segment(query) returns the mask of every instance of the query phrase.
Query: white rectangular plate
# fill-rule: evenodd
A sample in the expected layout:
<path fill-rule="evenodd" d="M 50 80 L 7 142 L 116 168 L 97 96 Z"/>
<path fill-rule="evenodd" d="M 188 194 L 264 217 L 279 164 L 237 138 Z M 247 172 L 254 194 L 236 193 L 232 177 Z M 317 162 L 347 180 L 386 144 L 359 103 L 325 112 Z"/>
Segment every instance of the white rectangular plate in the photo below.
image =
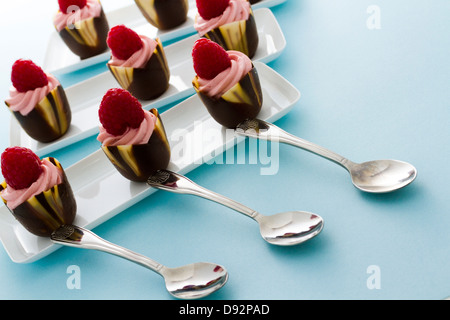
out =
<path fill-rule="evenodd" d="M 180 26 L 170 30 L 160 30 L 148 23 L 136 5 L 130 5 L 120 9 L 105 13 L 107 17 L 110 27 L 120 24 L 124 24 L 136 31 L 145 30 L 145 34 L 153 38 L 159 37 L 162 42 L 168 41 L 195 33 L 194 25 L 194 21 L 197 11 L 195 0 L 190 0 L 188 16 L 187 20 Z M 62 40 L 56 30 L 50 37 L 47 47 L 47 51 L 42 66 L 46 71 L 54 74 L 71 72 L 109 60 L 110 53 L 106 52 L 90 58 L 82 60 L 73 53 L 69 49 Z M 254 10 L 261 8 L 274 6 L 284 2 L 287 0 L 264 0 L 252 6 Z"/>
<path fill-rule="evenodd" d="M 10 134 L 10 145 L 27 147 L 41 156 L 82 140 L 97 133 L 99 124 L 98 115 L 98 108 L 102 98 L 108 89 L 119 86 L 111 73 L 107 71 L 97 76 L 65 89 L 72 111 L 72 123 L 67 133 L 58 140 L 48 143 L 41 143 L 28 136 L 13 116 L 11 117 Z M 169 88 L 164 94 L 154 100 L 146 101 L 141 101 L 144 109 L 157 108 L 177 101 L 195 93 L 192 84 L 192 80 L 195 74 L 192 63 L 191 52 L 194 42 L 198 39 L 198 35 L 194 35 L 164 48 L 171 73 Z M 259 44 L 253 60 L 266 63 L 278 57 L 285 48 L 286 42 L 283 34 L 274 15 L 268 8 L 255 10 L 255 18 L 258 26 Z"/>
<path fill-rule="evenodd" d="M 132 182 L 122 177 L 100 149 L 65 170 L 76 198 L 78 210 L 74 224 L 91 229 L 106 221 L 156 191 L 145 183 Z M 161 114 L 172 151 L 172 158 L 168 169 L 182 174 L 186 174 L 202 164 L 210 160 L 211 155 L 219 155 L 245 138 L 225 129 L 212 119 L 197 95 L 193 96 Z M 35 261 L 54 251 L 60 247 L 52 243 L 49 239 L 35 236 L 24 229 L 21 224 L 17 222 L 5 206 L 0 206 L 0 239 L 12 260 L 17 263 L 27 263 Z M 263 104 L 262 109 L 258 117 L 267 121 L 274 122 L 288 113 L 300 97 L 300 93 L 294 86 L 268 66 L 260 62 L 255 62 L 263 90 Z"/>

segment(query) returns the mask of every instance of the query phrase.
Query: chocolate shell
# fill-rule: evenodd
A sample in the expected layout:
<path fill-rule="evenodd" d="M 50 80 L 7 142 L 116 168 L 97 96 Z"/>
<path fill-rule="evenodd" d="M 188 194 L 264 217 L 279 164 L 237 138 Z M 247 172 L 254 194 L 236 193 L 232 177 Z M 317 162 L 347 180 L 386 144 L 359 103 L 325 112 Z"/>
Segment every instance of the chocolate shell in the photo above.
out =
<path fill-rule="evenodd" d="M 143 68 L 119 67 L 108 64 L 107 65 L 114 77 L 122 88 L 129 91 L 132 95 L 138 99 L 145 100 L 149 100 L 157 98 L 167 90 L 169 86 L 170 72 L 163 47 L 159 39 L 156 40 L 158 44 L 152 55 Z"/>
<path fill-rule="evenodd" d="M 12 210 L 8 208 L 15 218 L 30 232 L 38 236 L 47 237 L 61 226 L 65 224 L 71 224 L 75 219 L 77 207 L 73 192 L 67 178 L 61 165 L 56 159 L 51 157 L 45 158 L 62 170 L 63 174 L 62 183 L 54 186 L 48 190 L 30 198 L 25 202 L 21 204 Z M 7 187 L 5 180 L 0 186 L 0 192 Z M 7 201 L 3 200 L 6 206 Z"/>
<path fill-rule="evenodd" d="M 12 112 L 26 133 L 35 140 L 46 143 L 58 139 L 66 133 L 70 125 L 72 117 L 71 110 L 64 90 L 62 86 L 58 85 L 41 100 L 30 113 L 24 116 L 19 112 L 13 111 Z M 4 103 L 9 107 L 8 102 Z"/>
<path fill-rule="evenodd" d="M 236 128 L 237 125 L 245 120 L 255 118 L 259 113 L 261 109 L 263 99 L 261 87 L 258 74 L 256 68 L 253 67 L 251 71 L 246 75 L 235 85 L 218 99 L 209 96 L 199 90 L 198 77 L 194 78 L 193 83 L 195 90 L 210 114 L 218 123 L 228 128 Z"/>
<path fill-rule="evenodd" d="M 164 30 L 171 29 L 180 25 L 187 20 L 187 15 L 189 7 L 188 0 L 135 0 L 136 4 L 148 22 L 160 30 Z"/>
<path fill-rule="evenodd" d="M 217 43 L 226 50 L 236 50 L 244 53 L 251 58 L 253 57 L 258 47 L 259 39 L 256 23 L 252 10 L 251 9 L 249 17 L 247 20 L 242 20 L 229 23 L 213 29 L 206 33 L 204 37 Z"/>
<path fill-rule="evenodd" d="M 109 30 L 108 22 L 103 10 L 102 8 L 100 17 L 90 18 L 77 22 L 73 25 L 67 26 L 58 33 L 71 51 L 82 59 L 90 58 L 104 52 L 108 49 L 107 42 L 107 38 Z"/>
<path fill-rule="evenodd" d="M 132 181 L 141 182 L 145 182 L 150 175 L 154 174 L 157 170 L 166 169 L 170 161 L 170 147 L 162 121 L 156 108 L 149 111 L 157 116 L 157 121 L 153 132 L 147 144 L 135 145 L 103 146 L 101 147 L 108 158 L 120 173 L 126 178 Z"/>
<path fill-rule="evenodd" d="M 260 2 L 260 0 L 250 0 L 250 4 L 254 4 Z"/>

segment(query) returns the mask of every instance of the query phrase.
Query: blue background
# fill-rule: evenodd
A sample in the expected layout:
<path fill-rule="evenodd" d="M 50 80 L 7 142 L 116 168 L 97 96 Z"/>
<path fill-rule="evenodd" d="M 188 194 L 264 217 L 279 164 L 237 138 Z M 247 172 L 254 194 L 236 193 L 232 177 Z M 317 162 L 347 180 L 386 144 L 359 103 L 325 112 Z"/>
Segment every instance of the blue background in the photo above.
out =
<path fill-rule="evenodd" d="M 93 230 L 104 238 L 150 257 L 168 266 L 177 266 L 197 261 L 212 261 L 226 266 L 230 275 L 228 284 L 209 299 L 443 299 L 450 295 L 450 205 L 449 199 L 450 75 L 450 2 L 446 0 L 289 0 L 272 9 L 286 37 L 287 47 L 281 56 L 269 65 L 299 89 L 303 96 L 291 112 L 276 124 L 289 132 L 335 151 L 356 162 L 388 158 L 411 162 L 419 171 L 418 177 L 413 184 L 397 192 L 380 195 L 365 194 L 354 188 L 346 171 L 333 163 L 296 148 L 280 144 L 280 161 L 278 174 L 271 176 L 260 175 L 260 164 L 203 165 L 187 175 L 197 183 L 267 214 L 292 210 L 303 210 L 317 213 L 325 219 L 325 228 L 319 236 L 301 246 L 289 247 L 273 247 L 261 240 L 256 222 L 225 207 L 193 196 L 157 192 Z M 39 261 L 29 264 L 14 264 L 2 247 L 0 253 L 0 299 L 173 299 L 165 290 L 162 278 L 149 270 L 107 254 L 72 248 L 63 248 Z M 47 40 L 52 31 L 51 18 L 56 7 L 56 1 L 17 1 L 2 5 L 0 16 L 0 32 L 3 44 L 0 54 L 0 91 L 5 98 L 8 94 L 11 64 L 18 58 L 30 58 L 40 65 L 45 54 Z M 98 149 L 98 142 L 93 137 L 51 154 L 67 167 Z M 65 88 L 107 69 L 104 64 L 59 77 Z M 0 150 L 9 146 L 9 113 L 5 107 L 0 110 Z M 66 268 L 75 264 L 81 269 L 81 289 L 68 290 Z M 380 7 L 381 29 L 370 30 L 365 23 L 372 16 L 366 10 L 371 4 Z M 371 265 L 380 269 L 380 289 L 368 289 L 367 282 Z M 111 10 L 133 2 L 103 0 L 104 10 Z"/>

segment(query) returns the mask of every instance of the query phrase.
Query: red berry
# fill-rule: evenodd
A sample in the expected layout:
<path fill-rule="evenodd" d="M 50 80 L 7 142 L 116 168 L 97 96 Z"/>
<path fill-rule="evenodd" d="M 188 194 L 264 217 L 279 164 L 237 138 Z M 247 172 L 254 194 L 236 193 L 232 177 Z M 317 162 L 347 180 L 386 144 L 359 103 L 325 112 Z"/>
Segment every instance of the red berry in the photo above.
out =
<path fill-rule="evenodd" d="M 87 0 L 58 0 L 59 8 L 61 12 L 65 14 L 70 13 L 67 11 L 72 11 L 69 9 L 69 10 L 67 9 L 71 6 L 74 6 L 79 7 L 75 9 L 81 9 L 86 6 Z"/>
<path fill-rule="evenodd" d="M 221 46 L 214 42 L 205 38 L 201 38 L 195 42 L 192 53 L 194 68 L 195 72 L 200 78 L 207 79 L 212 79 L 220 73 L 230 67 L 231 67 L 231 60 L 227 52 Z"/>
<path fill-rule="evenodd" d="M 112 52 L 113 55 L 119 59 L 126 60 L 143 47 L 142 41 L 138 34 L 134 31 L 128 28 L 123 25 L 119 25 L 112 28 L 111 29 L 108 34 L 107 43 Z"/>
<path fill-rule="evenodd" d="M 16 90 L 20 92 L 24 92 L 38 88 L 42 87 L 48 84 L 48 80 L 47 76 L 41 68 L 35 64 L 30 60 L 19 59 L 13 64 L 12 68 L 11 79 L 12 83 Z"/>
<path fill-rule="evenodd" d="M 37 180 L 43 171 L 40 158 L 31 150 L 23 147 L 9 147 L 1 154 L 1 170 L 7 184 L 9 186 L 17 190 L 27 188 L 34 182 Z"/>
<path fill-rule="evenodd" d="M 196 0 L 197 9 L 200 16 L 206 20 L 208 20 L 221 15 L 229 5 L 229 0 Z"/>
<path fill-rule="evenodd" d="M 123 134 L 127 128 L 138 128 L 145 117 L 144 111 L 139 101 L 126 90 L 118 88 L 114 88 L 107 91 L 102 100 L 99 110 L 99 116 L 101 124 L 106 130 L 109 133 L 116 136 Z"/>

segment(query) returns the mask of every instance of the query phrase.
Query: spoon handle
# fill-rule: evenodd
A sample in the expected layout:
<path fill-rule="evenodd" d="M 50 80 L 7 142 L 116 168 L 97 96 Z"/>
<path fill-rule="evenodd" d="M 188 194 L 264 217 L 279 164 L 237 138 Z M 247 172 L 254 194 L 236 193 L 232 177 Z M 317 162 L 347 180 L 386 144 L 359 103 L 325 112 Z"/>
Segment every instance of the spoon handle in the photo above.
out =
<path fill-rule="evenodd" d="M 272 124 L 259 119 L 249 119 L 238 125 L 236 129 L 236 133 L 244 136 L 276 142 L 280 142 L 295 146 L 318 155 L 334 162 L 348 169 L 351 164 L 351 161 L 334 152 L 295 136 Z"/>
<path fill-rule="evenodd" d="M 219 203 L 254 219 L 260 214 L 254 210 L 226 197 L 204 188 L 198 185 L 186 177 L 177 173 L 166 170 L 159 170 L 146 181 L 151 186 L 159 189 L 181 194 L 189 194 L 201 197 Z"/>
<path fill-rule="evenodd" d="M 84 249 L 89 249 L 98 250 L 118 256 L 145 267 L 161 275 L 161 270 L 164 266 L 147 257 L 122 247 L 109 242 L 101 238 L 89 230 L 73 225 L 63 225 L 51 234 L 51 240 L 55 243 L 71 247 L 76 247 Z"/>

